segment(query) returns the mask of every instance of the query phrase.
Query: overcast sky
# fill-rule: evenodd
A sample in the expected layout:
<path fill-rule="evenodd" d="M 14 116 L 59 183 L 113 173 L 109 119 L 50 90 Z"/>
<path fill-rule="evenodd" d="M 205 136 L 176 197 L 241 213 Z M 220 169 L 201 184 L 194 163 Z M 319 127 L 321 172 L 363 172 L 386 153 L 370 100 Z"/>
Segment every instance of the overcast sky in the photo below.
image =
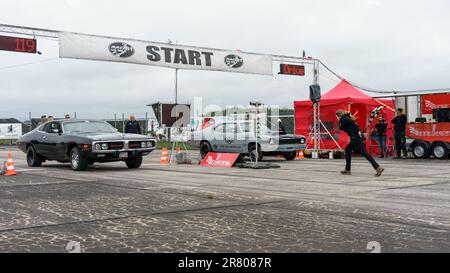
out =
<path fill-rule="evenodd" d="M 355 0 L 229 1 L 202 0 L 190 1 L 174 0 L 170 1 L 136 0 L 121 1 L 103 0 L 17 0 L 13 1 L 0 1 L 0 23 L 165 42 L 170 39 L 181 44 L 272 54 L 301 55 L 303 48 L 309 56 L 321 59 L 324 63 L 349 80 L 371 88 L 407 90 L 450 87 L 450 16 L 450 2 L 445 0 L 422 1 L 412 0 Z M 145 104 L 158 101 L 173 102 L 174 70 L 151 66 L 64 59 L 58 59 L 58 41 L 38 38 L 38 49 L 43 55 L 35 55 L 0 51 L 0 117 L 13 117 L 26 118 L 30 110 L 35 117 L 43 113 L 61 116 L 66 112 L 77 112 L 79 117 L 113 117 L 115 113 L 135 113 L 141 116 L 148 110 Z M 312 81 L 311 67 L 307 67 L 307 77 L 279 76 L 265 76 L 203 71 L 179 71 L 179 102 L 192 102 L 194 96 L 202 96 L 205 104 L 229 105 L 234 104 L 246 105 L 251 100 L 258 100 L 270 105 L 292 106 L 293 101 L 308 98 L 308 87 Z M 320 83 L 324 92 L 337 84 L 336 79 L 322 69 Z M 16 65 L 38 62 L 23 66 Z"/>

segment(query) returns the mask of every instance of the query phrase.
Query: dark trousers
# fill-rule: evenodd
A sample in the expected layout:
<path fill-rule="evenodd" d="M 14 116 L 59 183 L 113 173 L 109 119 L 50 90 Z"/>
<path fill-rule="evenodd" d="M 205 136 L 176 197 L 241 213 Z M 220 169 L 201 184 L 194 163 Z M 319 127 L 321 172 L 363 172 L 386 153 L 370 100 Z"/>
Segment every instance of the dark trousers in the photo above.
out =
<path fill-rule="evenodd" d="M 351 155 L 353 151 L 361 153 L 361 155 L 365 157 L 372 165 L 374 169 L 377 169 L 379 166 L 372 156 L 369 155 L 366 150 L 363 142 L 361 138 L 357 137 L 356 138 L 352 138 L 350 139 L 350 143 L 346 146 L 345 150 L 346 162 L 346 167 L 345 169 L 349 171 L 351 170 Z"/>
<path fill-rule="evenodd" d="M 403 156 L 407 157 L 406 143 L 406 139 L 405 132 L 395 132 L 395 145 L 397 156 L 397 157 L 401 157 L 401 151 L 403 151 Z"/>

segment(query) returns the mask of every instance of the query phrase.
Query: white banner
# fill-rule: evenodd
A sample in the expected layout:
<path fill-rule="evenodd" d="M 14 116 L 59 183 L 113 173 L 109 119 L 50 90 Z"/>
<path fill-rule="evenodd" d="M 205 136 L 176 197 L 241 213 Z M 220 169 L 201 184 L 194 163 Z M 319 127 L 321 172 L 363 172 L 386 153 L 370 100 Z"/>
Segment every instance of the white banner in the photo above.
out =
<path fill-rule="evenodd" d="M 223 50 L 179 45 L 127 39 L 126 39 L 80 34 L 65 32 L 59 33 L 59 53 L 60 58 L 69 58 L 130 63 L 185 69 L 208 70 L 267 75 L 273 75 L 272 66 L 272 57 L 269 55 L 264 55 Z"/>
<path fill-rule="evenodd" d="M 0 124 L 0 139 L 18 139 L 21 135 L 22 137 L 22 124 L 18 123 L 13 123 L 15 124 Z"/>

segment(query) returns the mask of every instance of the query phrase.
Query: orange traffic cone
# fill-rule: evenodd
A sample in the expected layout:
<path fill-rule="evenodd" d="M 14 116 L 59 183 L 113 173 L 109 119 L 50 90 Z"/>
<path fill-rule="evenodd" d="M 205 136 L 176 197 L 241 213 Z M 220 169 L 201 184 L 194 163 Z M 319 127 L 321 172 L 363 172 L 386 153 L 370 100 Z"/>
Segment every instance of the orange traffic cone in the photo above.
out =
<path fill-rule="evenodd" d="M 12 155 L 9 151 L 8 155 L 7 166 L 5 175 L 8 176 L 12 175 L 16 175 L 16 174 L 13 161 L 12 159 Z"/>
<path fill-rule="evenodd" d="M 296 159 L 304 159 L 305 157 L 304 156 L 304 152 L 302 151 L 297 151 L 297 154 Z"/>
<path fill-rule="evenodd" d="M 168 149 L 165 147 L 163 147 L 162 152 L 160 163 L 165 165 L 168 164 L 169 164 L 168 155 Z"/>

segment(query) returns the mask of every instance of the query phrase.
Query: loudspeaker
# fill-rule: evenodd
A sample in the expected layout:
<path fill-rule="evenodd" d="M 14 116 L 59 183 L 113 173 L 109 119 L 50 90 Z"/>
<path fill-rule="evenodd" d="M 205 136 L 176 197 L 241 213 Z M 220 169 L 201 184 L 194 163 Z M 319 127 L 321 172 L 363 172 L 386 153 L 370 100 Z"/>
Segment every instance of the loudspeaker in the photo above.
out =
<path fill-rule="evenodd" d="M 312 84 L 314 85 L 310 85 L 310 100 L 314 103 L 316 103 L 320 101 L 321 95 L 321 89 L 319 85 L 317 84 Z"/>
<path fill-rule="evenodd" d="M 416 123 L 426 123 L 426 118 L 423 118 L 417 117 L 415 120 Z"/>
<path fill-rule="evenodd" d="M 441 108 L 439 109 L 433 109 L 433 119 L 434 119 L 438 122 L 450 122 L 450 108 Z"/>

